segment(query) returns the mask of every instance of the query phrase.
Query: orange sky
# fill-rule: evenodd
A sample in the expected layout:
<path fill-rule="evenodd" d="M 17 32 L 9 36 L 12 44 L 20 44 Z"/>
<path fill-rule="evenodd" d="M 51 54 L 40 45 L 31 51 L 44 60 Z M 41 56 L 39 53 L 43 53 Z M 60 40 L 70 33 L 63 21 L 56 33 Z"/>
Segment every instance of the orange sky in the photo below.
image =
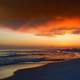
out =
<path fill-rule="evenodd" d="M 61 47 L 80 47 L 80 18 L 69 18 L 57 17 L 54 21 L 53 19 L 45 23 L 34 26 L 30 26 L 26 24 L 21 25 L 17 30 L 14 30 L 10 28 L 8 28 L 5 26 L 1 26 L 0 29 L 0 45 L 15 45 L 20 46 L 18 45 L 23 46 L 46 46 Z"/>

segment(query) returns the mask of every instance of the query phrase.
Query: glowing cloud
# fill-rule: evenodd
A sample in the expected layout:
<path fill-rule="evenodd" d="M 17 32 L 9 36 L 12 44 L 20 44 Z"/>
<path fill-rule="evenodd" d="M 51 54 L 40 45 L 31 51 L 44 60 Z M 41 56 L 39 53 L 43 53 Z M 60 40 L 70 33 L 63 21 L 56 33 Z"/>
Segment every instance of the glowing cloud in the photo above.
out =
<path fill-rule="evenodd" d="M 9 30 L 5 29 L 1 29 L 0 32 L 0 45 L 9 45 L 24 46 L 46 46 L 61 47 L 80 47 L 80 35 L 78 34 L 79 35 L 75 34 L 67 34 L 69 33 L 62 35 L 58 35 L 49 37 L 47 36 L 38 36 L 34 34 L 30 33 L 24 33 L 18 32 L 14 31 L 16 32 Z"/>
<path fill-rule="evenodd" d="M 20 28 L 18 28 L 18 31 L 26 33 L 28 32 L 31 33 L 36 33 L 34 34 L 41 36 L 39 35 L 44 36 L 48 36 L 59 35 L 63 34 L 62 35 L 66 33 L 68 33 L 79 34 L 80 32 L 80 18 L 67 18 L 60 17 L 56 18 L 54 21 L 54 19 L 42 24 L 39 24 L 35 26 L 31 25 L 23 24 L 25 25 L 20 26 Z"/>
<path fill-rule="evenodd" d="M 62 18 L 56 18 L 55 20 L 51 20 L 45 23 L 38 24 L 34 26 L 33 25 L 29 25 L 25 24 L 18 27 L 17 28 L 16 30 L 12 28 L 14 26 L 9 27 L 1 26 L 0 29 L 0 45 L 9 45 L 24 46 L 46 46 L 61 47 L 80 47 L 80 19 L 78 18 L 64 18 L 60 17 Z"/>

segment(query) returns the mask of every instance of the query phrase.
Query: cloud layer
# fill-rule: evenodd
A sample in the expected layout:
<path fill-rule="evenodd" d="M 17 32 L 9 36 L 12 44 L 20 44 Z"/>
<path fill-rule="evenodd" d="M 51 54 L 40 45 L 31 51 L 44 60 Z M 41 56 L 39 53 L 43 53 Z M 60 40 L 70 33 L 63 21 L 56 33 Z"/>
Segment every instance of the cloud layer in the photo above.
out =
<path fill-rule="evenodd" d="M 36 20 L 32 19 L 34 20 L 24 21 L 20 21 L 16 22 L 18 21 L 14 22 L 15 21 L 9 22 L 4 22 L 0 24 L 0 28 L 5 28 L 15 31 L 23 33 L 32 33 L 39 36 L 47 36 L 62 35 L 67 33 L 74 34 L 80 34 L 80 18 L 74 17 L 66 18 L 68 17 L 57 17 L 54 19 L 34 19 Z"/>
<path fill-rule="evenodd" d="M 44 18 L 42 17 L 46 18 L 50 18 L 58 16 L 80 16 L 80 1 L 78 0 L 0 0 L 0 20 L 4 19 L 3 20 L 11 19 L 15 20 L 13 19 L 17 20 L 15 19 L 22 20 L 22 19 L 25 20 L 39 18 Z"/>
<path fill-rule="evenodd" d="M 24 24 L 18 28 L 18 31 L 26 33 L 29 32 L 29 33 L 33 33 L 40 36 L 40 35 L 43 36 L 41 35 L 46 36 L 60 35 L 62 35 L 66 33 L 76 34 L 80 34 L 80 19 L 78 18 L 67 18 L 59 17 L 54 20 L 54 19 L 41 23 L 38 23 L 36 22 L 32 24 Z"/>

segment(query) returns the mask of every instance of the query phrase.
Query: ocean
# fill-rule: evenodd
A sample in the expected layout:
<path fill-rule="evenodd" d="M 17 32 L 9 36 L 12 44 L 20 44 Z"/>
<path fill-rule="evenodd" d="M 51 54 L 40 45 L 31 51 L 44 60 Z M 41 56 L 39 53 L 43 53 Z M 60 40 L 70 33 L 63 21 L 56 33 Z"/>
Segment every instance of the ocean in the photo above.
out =
<path fill-rule="evenodd" d="M 33 51 L 27 52 L 29 51 L 24 51 L 24 54 L 23 52 L 7 51 L 9 52 L 2 51 L 4 52 L 0 53 L 0 80 L 76 80 L 80 79 L 79 76 L 80 72 L 79 67 L 80 69 L 80 55 L 79 55 L 80 53 L 67 53 L 69 54 L 61 52 L 57 51 L 59 52 L 55 52 L 39 51 L 41 52 L 37 51 Z"/>

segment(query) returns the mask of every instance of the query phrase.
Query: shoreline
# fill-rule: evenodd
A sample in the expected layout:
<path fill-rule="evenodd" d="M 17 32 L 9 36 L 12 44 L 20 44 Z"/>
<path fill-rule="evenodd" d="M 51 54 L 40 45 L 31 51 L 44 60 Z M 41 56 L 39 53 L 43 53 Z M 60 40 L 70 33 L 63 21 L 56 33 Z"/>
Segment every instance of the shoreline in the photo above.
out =
<path fill-rule="evenodd" d="M 45 61 L 43 62 L 30 63 L 23 63 L 19 64 L 9 65 L 2 67 L 4 66 L 0 67 L 0 79 L 4 79 L 12 76 L 13 74 L 14 76 L 14 72 L 18 70 L 25 69 L 34 68 L 46 65 L 50 63 L 52 63 L 52 61 Z"/>

